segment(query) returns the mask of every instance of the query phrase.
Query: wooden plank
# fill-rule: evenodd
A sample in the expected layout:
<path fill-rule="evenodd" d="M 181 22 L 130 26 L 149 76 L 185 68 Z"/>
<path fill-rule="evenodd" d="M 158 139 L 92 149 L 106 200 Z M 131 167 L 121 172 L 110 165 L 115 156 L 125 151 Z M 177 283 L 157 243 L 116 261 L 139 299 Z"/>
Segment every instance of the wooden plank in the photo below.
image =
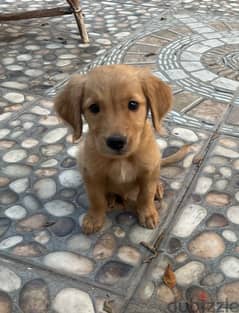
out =
<path fill-rule="evenodd" d="M 25 12 L 13 13 L 0 14 L 0 21 L 8 21 L 15 20 L 28 19 L 46 17 L 50 17 L 64 15 L 73 13 L 73 9 L 71 7 L 67 6 L 64 7 L 48 9 L 43 9 Z"/>

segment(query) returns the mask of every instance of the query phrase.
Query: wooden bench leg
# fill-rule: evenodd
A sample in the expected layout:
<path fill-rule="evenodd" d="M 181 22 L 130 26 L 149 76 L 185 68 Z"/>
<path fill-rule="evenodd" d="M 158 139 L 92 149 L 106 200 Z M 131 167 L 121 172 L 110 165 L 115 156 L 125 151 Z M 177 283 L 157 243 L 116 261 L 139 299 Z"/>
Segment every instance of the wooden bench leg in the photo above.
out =
<path fill-rule="evenodd" d="M 80 0 L 67 0 L 67 1 L 73 10 L 73 13 L 75 17 L 79 30 L 81 37 L 84 43 L 89 43 L 89 39 L 85 24 L 84 23 L 84 17 L 83 13 L 81 9 L 80 2 Z"/>

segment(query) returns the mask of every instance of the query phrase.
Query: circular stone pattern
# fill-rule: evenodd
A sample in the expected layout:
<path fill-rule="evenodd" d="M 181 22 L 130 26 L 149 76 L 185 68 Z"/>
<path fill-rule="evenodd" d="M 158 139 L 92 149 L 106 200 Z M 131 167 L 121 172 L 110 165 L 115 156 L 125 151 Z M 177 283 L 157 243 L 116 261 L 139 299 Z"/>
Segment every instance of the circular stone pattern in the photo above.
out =
<path fill-rule="evenodd" d="M 177 26 L 173 25 L 166 30 L 160 30 L 158 25 L 152 26 L 149 34 L 148 30 L 138 35 L 132 43 L 132 39 L 126 41 L 122 44 L 120 49 L 114 50 L 103 60 L 107 64 L 122 63 L 140 66 L 144 65 L 154 70 L 156 75 L 166 80 L 173 81 L 186 90 L 193 91 L 204 96 L 221 101 L 229 102 L 232 98 L 234 92 L 239 86 L 238 76 L 239 26 L 233 21 L 231 26 L 225 27 L 224 20 L 217 19 L 215 23 L 220 25 L 213 25 L 211 16 L 202 20 L 200 16 L 192 18 L 188 15 L 183 17 L 177 16 Z M 103 63 L 100 59 L 95 65 L 96 66 Z"/>
<path fill-rule="evenodd" d="M 239 76 L 238 72 L 239 66 L 239 44 L 234 44 L 236 45 L 226 45 L 210 49 L 205 53 L 203 55 L 201 61 L 204 64 L 213 72 L 217 74 L 217 73 L 221 73 L 228 77 L 232 77 L 236 80 L 239 80 Z"/>

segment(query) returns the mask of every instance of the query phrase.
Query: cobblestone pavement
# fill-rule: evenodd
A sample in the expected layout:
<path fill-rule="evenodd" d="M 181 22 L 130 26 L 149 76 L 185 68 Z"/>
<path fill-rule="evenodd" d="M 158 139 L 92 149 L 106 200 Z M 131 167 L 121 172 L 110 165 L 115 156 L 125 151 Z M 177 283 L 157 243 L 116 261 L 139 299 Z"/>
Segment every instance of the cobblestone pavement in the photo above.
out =
<path fill-rule="evenodd" d="M 225 312 L 239 312 L 238 296 L 239 280 L 239 85 L 239 4 L 237 0 L 223 1 L 192 1 L 131 0 L 127 1 L 82 1 L 91 42 L 88 46 L 81 43 L 72 16 L 0 24 L 0 122 L 0 156 L 1 160 L 0 181 L 0 313 L 94 313 L 219 312 L 219 305 L 223 302 Z M 172 86 L 174 94 L 174 110 L 167 115 L 164 123 L 169 135 L 156 138 L 165 157 L 186 143 L 191 143 L 191 150 L 182 162 L 163 168 L 161 174 L 166 190 L 164 200 L 156 204 L 160 209 L 161 222 L 157 229 L 151 230 L 140 227 L 133 213 L 116 211 L 109 214 L 102 230 L 95 235 L 85 236 L 81 231 L 81 225 L 88 203 L 81 177 L 77 169 L 75 158 L 77 146 L 73 144 L 70 132 L 57 118 L 52 108 L 52 98 L 74 71 L 84 73 L 97 65 L 123 63 L 147 67 Z M 20 9 L 33 9 L 51 5 L 51 1 L 5 0 L 0 3 L 0 9 L 9 12 Z M 163 274 L 168 263 L 172 265 L 178 282 L 172 290 L 163 283 Z M 153 244 L 159 241 L 163 234 L 157 253 L 149 263 L 151 252 L 141 245 L 141 240 Z M 59 6 L 65 1 L 58 1 Z"/>

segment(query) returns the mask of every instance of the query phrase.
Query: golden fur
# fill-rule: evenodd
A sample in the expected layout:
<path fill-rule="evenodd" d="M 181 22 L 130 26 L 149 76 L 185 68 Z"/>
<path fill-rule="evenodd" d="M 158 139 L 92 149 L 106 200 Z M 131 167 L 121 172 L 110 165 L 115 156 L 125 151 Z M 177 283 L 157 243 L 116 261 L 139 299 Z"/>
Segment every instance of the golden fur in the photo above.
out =
<path fill-rule="evenodd" d="M 158 224 L 159 216 L 154 204 L 154 198 L 157 191 L 162 196 L 163 191 L 159 182 L 161 156 L 160 151 L 155 139 L 152 127 L 147 119 L 148 110 L 151 110 L 153 126 L 157 131 L 161 132 L 161 120 L 171 107 L 172 103 L 172 95 L 170 87 L 146 70 L 125 65 L 111 65 L 96 68 L 86 75 L 74 75 L 64 89 L 60 92 L 55 101 L 55 108 L 61 118 L 73 128 L 75 139 L 80 139 L 82 131 L 82 115 L 90 128 L 84 140 L 80 142 L 80 146 L 78 159 L 80 168 L 85 184 L 90 204 L 89 210 L 83 221 L 83 231 L 87 234 L 98 231 L 103 225 L 108 205 L 108 196 L 115 193 L 125 199 L 133 192 L 136 196 L 136 209 L 140 224 L 149 228 L 154 228 Z M 112 150 L 107 144 L 107 139 L 115 134 L 125 137 L 127 142 L 123 149 L 119 151 Z M 139 104 L 137 110 L 130 110 L 127 104 L 131 101 L 135 101 Z M 100 111 L 95 113 L 91 111 L 92 105 L 96 106 Z"/>

